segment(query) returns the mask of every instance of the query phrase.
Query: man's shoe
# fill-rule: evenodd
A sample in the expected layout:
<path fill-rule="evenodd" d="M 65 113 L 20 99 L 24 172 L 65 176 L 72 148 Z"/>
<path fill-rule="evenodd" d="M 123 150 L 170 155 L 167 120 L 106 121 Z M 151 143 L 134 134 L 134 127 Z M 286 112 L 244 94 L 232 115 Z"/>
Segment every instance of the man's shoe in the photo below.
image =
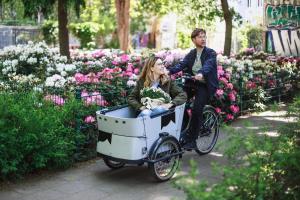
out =
<path fill-rule="evenodd" d="M 184 146 L 183 144 L 183 148 L 187 150 L 193 150 L 197 149 L 196 141 L 194 139 L 193 141 L 189 141 L 191 142 L 185 144 Z"/>

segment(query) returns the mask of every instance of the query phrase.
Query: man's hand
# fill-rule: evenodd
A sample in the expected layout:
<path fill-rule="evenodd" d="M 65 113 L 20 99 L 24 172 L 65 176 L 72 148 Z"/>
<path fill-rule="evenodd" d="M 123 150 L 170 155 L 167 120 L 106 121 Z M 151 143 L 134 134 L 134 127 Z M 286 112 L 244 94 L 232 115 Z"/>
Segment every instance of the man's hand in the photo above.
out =
<path fill-rule="evenodd" d="M 196 81 L 197 80 L 200 81 L 204 80 L 203 77 L 204 76 L 200 73 L 198 74 L 194 77 Z"/>

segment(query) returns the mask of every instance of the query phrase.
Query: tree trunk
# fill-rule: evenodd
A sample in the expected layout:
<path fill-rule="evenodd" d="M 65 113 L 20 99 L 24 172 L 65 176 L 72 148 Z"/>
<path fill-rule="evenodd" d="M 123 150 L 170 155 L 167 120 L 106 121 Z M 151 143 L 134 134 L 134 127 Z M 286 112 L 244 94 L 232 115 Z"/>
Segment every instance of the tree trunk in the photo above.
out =
<path fill-rule="evenodd" d="M 3 0 L 0 0 L 0 19 L 2 22 L 3 18 Z"/>
<path fill-rule="evenodd" d="M 230 56 L 231 49 L 232 33 L 232 18 L 233 18 L 232 14 L 229 9 L 228 2 L 227 0 L 221 0 L 221 3 L 224 16 L 225 22 L 225 38 L 224 51 L 224 55 L 229 56 Z"/>
<path fill-rule="evenodd" d="M 116 11 L 117 19 L 117 27 L 120 49 L 125 51 L 128 50 L 129 44 L 129 16 L 130 0 L 115 0 Z"/>
<path fill-rule="evenodd" d="M 67 26 L 68 22 L 67 9 L 67 0 L 58 0 L 58 20 L 59 36 L 59 40 L 60 54 L 64 56 L 67 56 L 68 60 L 70 59 L 69 44 L 69 38 Z"/>
<path fill-rule="evenodd" d="M 158 30 L 159 26 L 158 28 L 159 22 L 159 17 L 155 16 L 152 21 L 151 28 L 150 36 L 149 41 L 149 47 L 152 48 L 156 48 L 156 42 Z"/>

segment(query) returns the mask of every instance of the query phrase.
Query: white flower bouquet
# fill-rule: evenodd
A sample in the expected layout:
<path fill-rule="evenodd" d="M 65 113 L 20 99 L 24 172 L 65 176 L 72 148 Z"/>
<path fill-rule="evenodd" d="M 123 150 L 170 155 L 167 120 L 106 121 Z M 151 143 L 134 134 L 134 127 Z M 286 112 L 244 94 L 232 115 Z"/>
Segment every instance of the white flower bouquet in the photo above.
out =
<path fill-rule="evenodd" d="M 169 103 L 171 102 L 171 98 L 169 94 L 163 91 L 161 88 L 145 87 L 140 92 L 141 99 L 141 103 L 148 109 L 153 109 L 165 103 Z"/>

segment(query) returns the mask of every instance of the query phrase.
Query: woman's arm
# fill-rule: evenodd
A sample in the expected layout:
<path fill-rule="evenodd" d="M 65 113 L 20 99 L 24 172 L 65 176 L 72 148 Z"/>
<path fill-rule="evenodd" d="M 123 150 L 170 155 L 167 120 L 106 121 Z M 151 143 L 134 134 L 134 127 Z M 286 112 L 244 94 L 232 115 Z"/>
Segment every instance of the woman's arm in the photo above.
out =
<path fill-rule="evenodd" d="M 175 106 L 180 105 L 186 102 L 187 100 L 187 94 L 178 86 L 177 85 L 174 81 L 171 81 L 170 86 L 170 95 L 172 99 L 172 102 Z"/>
<path fill-rule="evenodd" d="M 135 110 L 139 110 L 143 105 L 140 102 L 140 92 L 141 88 L 140 85 L 141 85 L 140 81 L 137 81 L 137 84 L 133 90 L 128 96 L 128 102 L 129 106 L 133 107 Z"/>

